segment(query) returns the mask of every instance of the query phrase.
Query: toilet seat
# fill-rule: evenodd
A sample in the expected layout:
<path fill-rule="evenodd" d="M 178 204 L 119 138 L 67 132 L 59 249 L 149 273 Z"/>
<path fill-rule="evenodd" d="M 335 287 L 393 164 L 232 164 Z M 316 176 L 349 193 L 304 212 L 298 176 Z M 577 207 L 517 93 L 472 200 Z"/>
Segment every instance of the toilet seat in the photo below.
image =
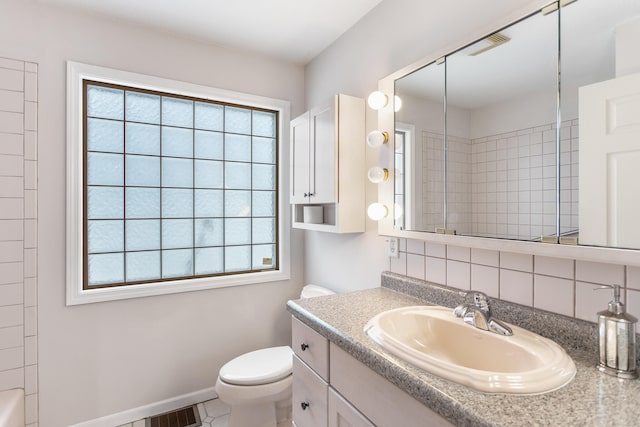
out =
<path fill-rule="evenodd" d="M 219 378 L 223 381 L 229 384 L 245 386 L 260 385 L 272 383 L 278 381 L 292 374 L 292 362 L 293 350 L 288 346 L 282 346 L 262 349 L 243 354 L 233 359 L 227 363 L 220 369 Z"/>

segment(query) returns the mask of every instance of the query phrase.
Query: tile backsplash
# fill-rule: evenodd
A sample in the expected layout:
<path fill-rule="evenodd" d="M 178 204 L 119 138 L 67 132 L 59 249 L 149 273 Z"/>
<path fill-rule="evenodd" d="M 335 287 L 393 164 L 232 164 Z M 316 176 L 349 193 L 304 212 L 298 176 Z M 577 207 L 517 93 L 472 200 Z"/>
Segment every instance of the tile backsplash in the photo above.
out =
<path fill-rule="evenodd" d="M 15 388 L 25 388 L 25 420 L 28 427 L 37 426 L 38 417 L 37 294 L 37 74 L 37 64 L 18 60 L 0 58 L 0 391 Z"/>
<path fill-rule="evenodd" d="M 492 297 L 592 322 L 597 322 L 597 312 L 605 309 L 612 296 L 612 291 L 597 289 L 605 285 L 617 284 L 624 287 L 623 298 L 629 313 L 640 319 L 640 267 L 627 266 L 489 250 L 468 248 L 414 240 L 401 239 L 399 257 L 390 259 L 389 270 L 394 273 L 425 280 L 457 289 L 482 291 Z"/>

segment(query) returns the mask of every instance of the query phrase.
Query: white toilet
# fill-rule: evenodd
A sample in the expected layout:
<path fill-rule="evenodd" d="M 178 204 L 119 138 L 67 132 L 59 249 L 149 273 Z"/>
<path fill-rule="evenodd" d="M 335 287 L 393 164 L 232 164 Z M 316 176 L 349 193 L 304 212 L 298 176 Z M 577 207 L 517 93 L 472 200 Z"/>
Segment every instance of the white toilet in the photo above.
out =
<path fill-rule="evenodd" d="M 288 346 L 283 346 L 262 349 L 243 354 L 226 363 L 220 370 L 215 386 L 215 390 L 221 400 L 231 407 L 228 427 L 281 427 L 291 425 L 292 366 L 293 350 Z M 306 298 L 334 294 L 331 290 L 316 285 L 306 285 L 301 292 L 301 298 Z"/>

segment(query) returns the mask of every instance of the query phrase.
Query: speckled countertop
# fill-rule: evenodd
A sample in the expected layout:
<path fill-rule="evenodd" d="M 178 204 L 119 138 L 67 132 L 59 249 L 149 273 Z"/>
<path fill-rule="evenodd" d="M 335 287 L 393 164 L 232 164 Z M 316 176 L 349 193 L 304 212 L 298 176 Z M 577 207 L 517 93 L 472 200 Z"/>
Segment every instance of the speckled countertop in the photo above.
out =
<path fill-rule="evenodd" d="M 594 367 L 597 360 L 595 328 L 593 324 L 500 301 L 492 301 L 494 314 L 498 318 L 549 337 L 562 345 L 575 362 L 578 371 L 573 381 L 559 390 L 541 395 L 527 396 L 482 393 L 434 376 L 387 353 L 370 341 L 362 329 L 370 318 L 383 311 L 399 307 L 432 303 L 452 307 L 463 301 L 460 293 L 440 286 L 383 272 L 382 287 L 378 288 L 304 300 L 289 301 L 288 309 L 293 315 L 395 385 L 458 426 L 521 426 L 525 425 L 568 426 L 640 426 L 640 380 L 620 380 L 597 371 Z"/>

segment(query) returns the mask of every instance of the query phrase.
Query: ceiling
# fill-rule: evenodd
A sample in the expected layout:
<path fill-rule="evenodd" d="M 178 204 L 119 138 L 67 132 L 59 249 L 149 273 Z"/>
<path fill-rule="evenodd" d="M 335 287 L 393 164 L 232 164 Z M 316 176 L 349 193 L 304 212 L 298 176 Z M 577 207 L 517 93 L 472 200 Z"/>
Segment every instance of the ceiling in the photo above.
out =
<path fill-rule="evenodd" d="M 182 35 L 203 42 L 255 52 L 286 61 L 301 64 L 307 63 L 331 44 L 372 9 L 383 0 L 106 0 L 37 0 L 42 3 L 82 10 L 152 27 L 164 31 Z"/>

